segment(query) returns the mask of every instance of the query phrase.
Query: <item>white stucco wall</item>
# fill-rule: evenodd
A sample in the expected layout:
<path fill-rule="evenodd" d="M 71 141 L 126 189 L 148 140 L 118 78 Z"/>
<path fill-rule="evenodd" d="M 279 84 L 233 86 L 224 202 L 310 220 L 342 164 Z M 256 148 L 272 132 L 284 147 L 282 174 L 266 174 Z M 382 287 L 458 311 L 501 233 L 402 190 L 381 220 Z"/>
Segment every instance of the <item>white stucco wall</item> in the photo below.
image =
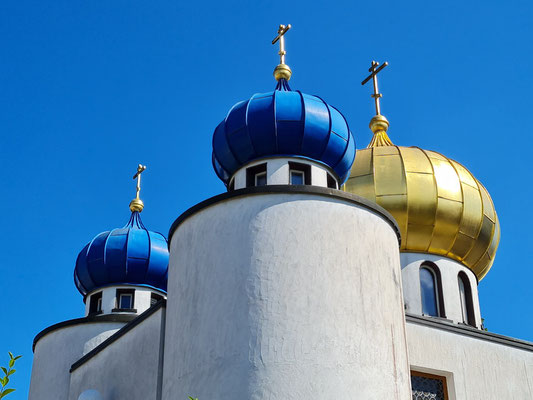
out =
<path fill-rule="evenodd" d="M 97 289 L 87 295 L 85 305 L 85 315 L 88 316 L 90 308 L 90 299 L 92 295 L 102 292 L 102 314 L 118 313 L 111 311 L 117 308 L 117 304 L 116 289 L 135 289 L 134 298 L 134 309 L 138 310 L 134 314 L 139 315 L 151 307 L 151 294 L 153 293 L 167 298 L 165 293 L 148 287 L 128 285 L 116 285 Z M 132 314 L 129 311 L 128 314 Z"/>
<path fill-rule="evenodd" d="M 70 373 L 70 366 L 83 355 L 85 344 L 93 338 L 105 332 L 114 333 L 126 323 L 118 322 L 92 322 L 68 326 L 53 331 L 40 338 L 35 347 L 34 353 L 29 396 L 29 400 L 68 400 Z"/>
<path fill-rule="evenodd" d="M 456 323 L 463 323 L 461 307 L 461 302 L 458 283 L 458 276 L 459 272 L 464 272 L 468 278 L 472 294 L 472 302 L 476 327 L 481 327 L 481 318 L 478 291 L 478 284 L 474 273 L 469 269 L 460 263 L 445 257 L 428 254 L 418 253 L 401 253 L 402 278 L 404 298 L 407 313 L 422 315 L 422 307 L 420 283 L 420 268 L 423 262 L 428 261 L 435 263 L 440 270 L 445 313 L 445 317 Z"/>
<path fill-rule="evenodd" d="M 163 307 L 130 330 L 89 359 L 71 373 L 69 396 L 68 400 L 77 400 L 81 393 L 89 389 L 98 390 L 104 400 L 156 400 L 158 381 L 161 372 L 160 367 L 160 348 L 162 337 L 161 331 L 163 320 L 164 309 Z"/>
<path fill-rule="evenodd" d="M 409 352 L 409 358 L 412 369 L 447 377 L 450 400 L 472 400 L 483 399 L 498 400 L 517 399 L 524 400 L 533 399 L 533 352 L 468 336 L 445 331 L 408 322 L 407 327 L 407 333 Z"/>
<path fill-rule="evenodd" d="M 175 232 L 171 240 L 163 387 L 163 400 L 186 399 L 189 395 L 203 399 L 232 400 L 238 399 L 263 400 L 288 398 L 297 400 L 370 399 L 411 399 L 406 345 L 398 241 L 390 223 L 374 212 L 346 200 L 312 194 L 261 194 L 239 196 L 210 206 L 185 219 Z"/>
<path fill-rule="evenodd" d="M 272 157 L 274 158 L 263 159 L 251 162 L 236 171 L 232 178 L 235 182 L 234 189 L 241 189 L 246 187 L 246 181 L 247 169 L 253 166 L 266 163 L 267 165 L 267 185 L 284 185 L 289 184 L 289 162 L 294 162 L 311 166 L 311 185 L 323 187 L 327 187 L 327 174 L 329 173 L 336 180 L 335 176 L 325 165 L 317 163 L 307 159 L 286 157 Z"/>

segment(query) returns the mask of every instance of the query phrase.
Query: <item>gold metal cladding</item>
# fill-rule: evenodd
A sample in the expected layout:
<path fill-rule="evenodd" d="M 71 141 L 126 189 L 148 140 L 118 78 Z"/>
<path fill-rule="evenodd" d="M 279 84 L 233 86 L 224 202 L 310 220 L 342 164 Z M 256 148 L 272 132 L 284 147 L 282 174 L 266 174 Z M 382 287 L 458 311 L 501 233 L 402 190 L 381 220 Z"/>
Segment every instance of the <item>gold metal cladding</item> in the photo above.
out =
<path fill-rule="evenodd" d="M 278 40 L 279 42 L 280 49 L 278 53 L 280 57 L 280 64 L 276 67 L 274 71 L 274 75 L 277 80 L 284 79 L 289 80 L 292 74 L 291 69 L 285 63 L 286 50 L 285 49 L 285 35 L 287 31 L 291 29 L 291 25 L 289 24 L 287 25 L 280 25 L 278 29 L 278 34 L 272 41 L 273 46 Z"/>
<path fill-rule="evenodd" d="M 493 263 L 500 237 L 500 228 L 495 209 L 489 194 L 480 182 L 463 166 L 439 153 L 425 150 L 415 147 L 405 147 L 390 145 L 378 145 L 357 151 L 351 174 L 344 187 L 345 191 L 361 196 L 377 203 L 389 211 L 398 222 L 402 238 L 401 251 L 427 253 L 449 257 L 461 263 L 472 270 L 480 280 L 486 275 Z"/>
<path fill-rule="evenodd" d="M 377 74 L 388 65 L 388 62 L 384 62 L 380 67 L 378 62 L 372 60 L 371 66 L 369 69 L 370 75 L 361 82 L 362 85 L 366 84 L 371 78 L 373 81 L 373 86 L 374 92 L 371 96 L 375 101 L 376 115 L 381 115 L 380 108 L 380 99 L 383 95 L 379 92 L 378 85 Z"/>
<path fill-rule="evenodd" d="M 130 202 L 129 207 L 132 212 L 140 212 L 144 209 L 144 204 L 140 198 L 141 182 L 141 174 L 146 170 L 146 166 L 139 164 L 137 168 L 137 170 L 133 177 L 134 181 L 135 179 L 137 180 L 136 189 L 136 197 Z"/>

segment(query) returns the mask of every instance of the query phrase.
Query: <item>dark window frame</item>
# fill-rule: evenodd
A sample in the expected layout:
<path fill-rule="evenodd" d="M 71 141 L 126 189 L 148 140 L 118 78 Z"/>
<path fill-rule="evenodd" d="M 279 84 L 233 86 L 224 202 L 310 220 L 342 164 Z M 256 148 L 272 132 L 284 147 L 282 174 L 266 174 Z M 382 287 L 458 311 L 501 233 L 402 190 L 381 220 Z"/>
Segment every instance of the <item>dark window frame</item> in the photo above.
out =
<path fill-rule="evenodd" d="M 100 314 L 103 312 L 102 307 L 102 301 L 103 293 L 104 292 L 100 291 L 96 293 L 95 293 L 90 296 L 89 303 L 89 315 L 95 315 Z"/>
<path fill-rule="evenodd" d="M 446 318 L 444 303 L 444 299 L 442 287 L 442 280 L 440 271 L 438 267 L 435 263 L 429 261 L 425 261 L 420 265 L 419 272 L 419 285 L 421 290 L 420 274 L 420 270 L 424 268 L 428 270 L 433 275 L 435 283 L 436 289 L 437 312 L 437 316 L 441 318 Z M 421 299 L 422 311 L 423 309 L 423 303 L 422 292 L 421 294 Z"/>
<path fill-rule="evenodd" d="M 461 280 L 463 284 L 465 292 L 464 291 L 465 296 L 466 310 L 466 322 L 465 319 L 462 301 L 460 298 L 460 302 L 463 318 L 464 323 L 473 327 L 476 327 L 476 322 L 473 304 L 472 287 L 471 289 L 470 281 L 467 275 L 463 270 L 458 273 L 458 288 L 460 297 L 461 297 L 459 282 Z"/>
<path fill-rule="evenodd" d="M 289 184 L 292 184 L 291 179 L 292 175 L 292 171 L 295 171 L 303 173 L 304 177 L 304 185 L 311 185 L 311 165 L 302 163 L 294 162 L 289 161 L 291 162 L 287 163 L 289 164 Z"/>
<path fill-rule="evenodd" d="M 266 163 L 262 163 L 248 168 L 246 170 L 246 186 L 249 187 L 253 187 L 257 186 L 256 183 L 256 176 L 259 174 L 265 174 L 265 186 L 266 184 L 267 186 L 268 182 L 266 175 L 267 171 L 267 165 Z"/>
<path fill-rule="evenodd" d="M 115 308 L 111 311 L 116 312 L 138 312 L 135 308 L 135 289 L 116 289 L 115 306 Z M 123 295 L 131 295 L 131 307 L 129 308 L 121 308 L 121 296 Z"/>

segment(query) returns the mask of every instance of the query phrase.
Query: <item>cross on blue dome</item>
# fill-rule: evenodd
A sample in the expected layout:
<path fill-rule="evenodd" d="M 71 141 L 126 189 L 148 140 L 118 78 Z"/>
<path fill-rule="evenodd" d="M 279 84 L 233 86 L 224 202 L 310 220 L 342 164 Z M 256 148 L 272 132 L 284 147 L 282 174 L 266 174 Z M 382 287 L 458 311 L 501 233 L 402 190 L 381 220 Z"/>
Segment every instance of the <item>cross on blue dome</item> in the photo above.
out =
<path fill-rule="evenodd" d="M 326 165 L 335 173 L 341 184 L 348 178 L 355 156 L 355 140 L 343 115 L 335 108 L 319 97 L 291 90 L 286 79 L 280 79 L 274 91 L 255 95 L 248 100 L 237 103 L 231 108 L 226 117 L 216 128 L 213 137 L 213 147 L 212 162 L 218 176 L 227 186 L 234 172 L 253 160 L 277 156 L 304 158 Z"/>

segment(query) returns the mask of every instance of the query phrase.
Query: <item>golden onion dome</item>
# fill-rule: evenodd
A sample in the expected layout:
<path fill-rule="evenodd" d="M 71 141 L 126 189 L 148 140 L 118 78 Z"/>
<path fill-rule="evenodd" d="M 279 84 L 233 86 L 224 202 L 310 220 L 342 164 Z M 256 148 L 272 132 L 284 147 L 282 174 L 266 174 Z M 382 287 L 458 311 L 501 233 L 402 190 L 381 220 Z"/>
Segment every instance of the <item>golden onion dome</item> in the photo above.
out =
<path fill-rule="evenodd" d="M 382 115 L 376 115 L 369 125 L 375 135 L 368 147 L 357 151 L 351 174 L 344 187 L 345 191 L 364 197 L 383 207 L 393 215 L 399 225 L 402 238 L 401 251 L 427 253 L 448 257 L 462 263 L 473 271 L 480 281 L 491 268 L 500 238 L 500 228 L 496 212 L 490 196 L 485 188 L 463 165 L 436 152 L 413 147 L 394 146 L 387 135 L 388 121 Z"/>

